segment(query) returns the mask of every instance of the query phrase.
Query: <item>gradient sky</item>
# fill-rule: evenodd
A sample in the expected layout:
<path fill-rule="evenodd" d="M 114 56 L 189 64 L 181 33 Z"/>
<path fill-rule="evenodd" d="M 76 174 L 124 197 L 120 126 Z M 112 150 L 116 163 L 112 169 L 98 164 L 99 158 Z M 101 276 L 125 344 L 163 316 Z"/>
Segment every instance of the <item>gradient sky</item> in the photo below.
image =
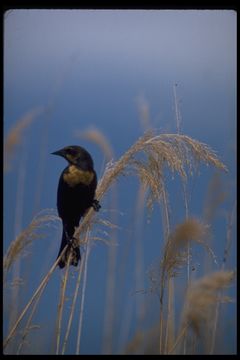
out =
<path fill-rule="evenodd" d="M 21 164 L 26 165 L 25 182 L 22 191 L 23 205 L 19 229 L 25 228 L 37 212 L 43 209 L 56 207 L 56 189 L 59 175 L 65 165 L 63 160 L 51 157 L 50 153 L 64 146 L 81 142 L 76 136 L 76 131 L 82 131 L 91 126 L 95 126 L 106 135 L 113 147 L 116 161 L 142 133 L 137 105 L 139 97 L 145 98 L 149 105 L 152 126 L 162 132 L 176 132 L 174 109 L 173 87 L 176 83 L 182 121 L 182 131 L 216 150 L 221 160 L 228 166 L 229 172 L 222 180 L 229 196 L 214 228 L 217 255 L 221 258 L 226 237 L 221 236 L 226 230 L 223 213 L 231 211 L 236 194 L 235 180 L 236 172 L 235 161 L 236 117 L 236 15 L 235 11 L 213 10 L 152 11 L 130 10 L 15 10 L 5 13 L 4 30 L 4 133 L 7 134 L 17 120 L 30 110 L 40 106 L 51 107 L 50 112 L 39 116 L 25 133 L 24 143 L 14 158 L 16 169 L 6 174 L 4 181 L 4 247 L 7 248 L 15 233 L 14 217 L 16 213 L 17 185 Z M 82 353 L 101 353 L 102 309 L 105 303 L 106 248 L 98 243 L 92 250 L 89 266 L 89 285 L 87 292 L 85 313 L 87 319 L 83 332 Z M 133 178 L 128 184 L 122 178 L 118 184 L 118 210 L 123 213 L 118 222 L 124 230 L 119 236 L 118 242 L 119 260 L 123 256 L 129 232 L 133 231 L 132 226 L 137 188 L 137 182 Z M 42 254 L 48 253 L 41 276 L 45 274 L 55 258 L 61 229 L 59 225 L 54 234 L 55 243 L 51 242 L 51 237 L 35 246 L 40 256 L 32 266 L 33 276 L 24 290 L 29 299 L 36 286 L 34 279 Z M 191 197 L 190 212 L 201 217 L 206 189 L 214 170 L 203 167 L 197 179 L 190 185 Z M 162 245 L 154 240 L 159 224 L 159 213 L 157 209 L 152 216 L 152 226 L 145 226 L 144 235 L 151 246 L 145 244 L 144 274 L 156 259 L 156 254 Z M 169 185 L 172 195 L 172 221 L 173 225 L 184 218 L 182 197 L 173 183 Z M 96 170 L 100 178 L 102 173 L 103 157 L 97 146 L 85 140 L 80 143 L 90 151 L 94 159 Z M 131 276 L 125 282 L 126 294 L 121 296 L 122 304 L 130 304 L 129 293 L 136 288 Z M 54 299 L 58 296 L 60 276 L 55 274 L 49 296 Z M 114 331 L 118 329 L 123 310 L 119 304 Z M 229 341 L 229 351 L 234 351 L 234 330 Z M 126 270 L 132 273 L 131 261 L 126 261 Z M 134 333 L 134 321 L 129 331 L 128 340 Z M 235 267 L 235 256 L 231 255 L 231 266 Z M 130 247 L 128 259 L 135 254 Z M 94 300 L 97 292 L 99 300 L 97 306 Z M 41 192 L 40 200 L 36 195 L 37 190 Z"/>

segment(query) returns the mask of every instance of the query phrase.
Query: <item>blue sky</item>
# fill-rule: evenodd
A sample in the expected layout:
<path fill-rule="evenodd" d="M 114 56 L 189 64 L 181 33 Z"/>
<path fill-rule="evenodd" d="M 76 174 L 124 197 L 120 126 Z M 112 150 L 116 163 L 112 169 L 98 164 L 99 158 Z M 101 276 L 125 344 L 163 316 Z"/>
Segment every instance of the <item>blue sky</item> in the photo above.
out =
<path fill-rule="evenodd" d="M 59 175 L 65 165 L 62 159 L 53 158 L 50 153 L 64 146 L 80 142 L 75 133 L 94 125 L 106 135 L 113 147 L 116 161 L 142 133 L 137 105 L 140 96 L 144 97 L 149 105 L 152 126 L 162 132 L 176 132 L 174 109 L 173 87 L 176 82 L 182 120 L 182 131 L 193 138 L 206 143 L 218 152 L 220 159 L 229 167 L 229 174 L 223 176 L 223 181 L 230 194 L 215 225 L 216 239 L 225 231 L 222 213 L 231 211 L 235 196 L 236 84 L 236 15 L 234 11 L 194 10 L 171 11 L 115 10 L 17 10 L 5 13 L 4 30 L 4 131 L 6 135 L 17 120 L 30 110 L 40 106 L 46 107 L 51 105 L 51 112 L 39 116 L 25 132 L 24 143 L 14 158 L 15 169 L 5 175 L 4 198 L 4 243 L 5 249 L 14 237 L 14 220 L 17 195 L 17 180 L 20 173 L 20 166 L 25 162 L 26 170 L 22 196 L 24 200 L 20 228 L 28 225 L 36 211 L 56 207 L 56 189 Z M 105 284 L 107 249 L 98 244 L 93 247 L 89 268 L 89 285 L 85 312 L 88 320 L 83 332 L 83 352 L 101 353 L 102 310 L 105 299 L 103 289 L 95 284 Z M 118 218 L 123 231 L 118 236 L 118 251 L 124 254 L 127 238 L 131 232 L 138 182 L 133 178 L 127 185 L 124 178 L 118 181 L 118 210 L 124 214 Z M 203 168 L 191 187 L 192 199 L 190 206 L 193 215 L 201 216 L 204 196 L 214 170 Z M 152 226 L 145 226 L 146 236 L 144 274 L 155 259 L 161 245 L 154 240 L 159 224 L 159 213 L 157 206 L 152 218 Z M 41 276 L 47 272 L 57 251 L 61 227 L 54 234 L 55 242 L 50 240 L 36 244 L 38 254 L 48 254 Z M 181 196 L 173 182 L 170 186 L 172 196 L 172 218 L 173 224 L 184 218 Z M 97 173 L 101 176 L 103 157 L 97 146 L 85 140 L 80 143 L 87 148 L 93 156 Z M 128 293 L 122 296 L 122 305 L 130 301 L 127 294 L 135 287 L 131 277 L 124 282 Z M 26 293 L 31 294 L 36 286 L 35 280 L 38 261 L 33 266 L 33 277 L 29 282 Z M 222 235 L 220 247 L 218 241 L 216 251 L 221 258 L 225 239 Z M 58 292 L 60 276 L 55 274 L 52 290 Z M 94 304 L 95 290 L 99 295 L 99 305 Z M 42 193 L 39 202 L 35 201 L 37 189 Z M 93 332 L 92 327 L 97 317 L 100 321 Z M 128 257 L 134 256 L 134 248 L 130 248 Z M 235 267 L 235 258 L 231 254 L 231 265 Z M 129 333 L 134 334 L 134 320 Z M 126 265 L 131 273 L 131 262 Z M 234 347 L 234 336 L 229 343 Z M 120 327 L 117 316 L 116 328 Z M 151 240 L 152 248 L 146 245 Z M 89 342 L 89 332 L 92 336 Z"/>

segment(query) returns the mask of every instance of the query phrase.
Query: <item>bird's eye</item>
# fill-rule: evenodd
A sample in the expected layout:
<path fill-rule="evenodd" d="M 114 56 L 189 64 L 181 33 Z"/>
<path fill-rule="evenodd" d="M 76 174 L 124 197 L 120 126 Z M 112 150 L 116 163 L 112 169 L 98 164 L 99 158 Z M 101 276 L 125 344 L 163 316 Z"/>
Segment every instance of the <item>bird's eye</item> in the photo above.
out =
<path fill-rule="evenodd" d="M 76 152 L 77 153 L 75 149 L 72 148 L 68 148 L 68 151 L 67 151 L 69 154 L 74 156 L 75 154 L 76 156 Z"/>

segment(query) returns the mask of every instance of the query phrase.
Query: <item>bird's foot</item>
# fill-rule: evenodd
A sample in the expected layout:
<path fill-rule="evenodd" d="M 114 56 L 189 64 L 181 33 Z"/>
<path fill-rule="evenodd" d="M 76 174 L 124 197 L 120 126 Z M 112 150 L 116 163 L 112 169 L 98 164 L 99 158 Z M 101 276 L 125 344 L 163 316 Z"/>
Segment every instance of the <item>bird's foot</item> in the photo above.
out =
<path fill-rule="evenodd" d="M 81 255 L 80 250 L 78 246 L 76 246 L 71 249 L 73 249 L 72 252 L 72 256 L 71 265 L 76 266 L 78 265 L 78 263 L 81 259 Z"/>
<path fill-rule="evenodd" d="M 73 237 L 72 238 L 68 240 L 68 245 L 71 250 L 72 257 L 71 264 L 71 265 L 76 266 L 78 265 L 78 261 L 81 260 L 81 255 L 79 247 L 78 243 L 77 245 L 78 239 Z"/>
<path fill-rule="evenodd" d="M 73 237 L 71 238 L 72 239 L 68 238 L 68 245 L 74 249 L 78 247 L 77 243 L 78 241 L 78 239 Z"/>
<path fill-rule="evenodd" d="M 97 212 L 100 210 L 101 206 L 98 200 L 96 199 L 94 199 L 92 205 L 94 210 Z"/>

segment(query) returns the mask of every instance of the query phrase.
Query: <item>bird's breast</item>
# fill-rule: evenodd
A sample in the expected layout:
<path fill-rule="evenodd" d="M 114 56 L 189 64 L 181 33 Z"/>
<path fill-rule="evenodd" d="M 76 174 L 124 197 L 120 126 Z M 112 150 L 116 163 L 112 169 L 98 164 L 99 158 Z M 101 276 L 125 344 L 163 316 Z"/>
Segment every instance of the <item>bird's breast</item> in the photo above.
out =
<path fill-rule="evenodd" d="M 80 169 L 74 165 L 70 165 L 66 171 L 63 175 L 63 178 L 66 183 L 71 187 L 74 187 L 79 184 L 83 184 L 87 186 L 90 185 L 93 180 L 94 176 L 94 172 Z"/>

